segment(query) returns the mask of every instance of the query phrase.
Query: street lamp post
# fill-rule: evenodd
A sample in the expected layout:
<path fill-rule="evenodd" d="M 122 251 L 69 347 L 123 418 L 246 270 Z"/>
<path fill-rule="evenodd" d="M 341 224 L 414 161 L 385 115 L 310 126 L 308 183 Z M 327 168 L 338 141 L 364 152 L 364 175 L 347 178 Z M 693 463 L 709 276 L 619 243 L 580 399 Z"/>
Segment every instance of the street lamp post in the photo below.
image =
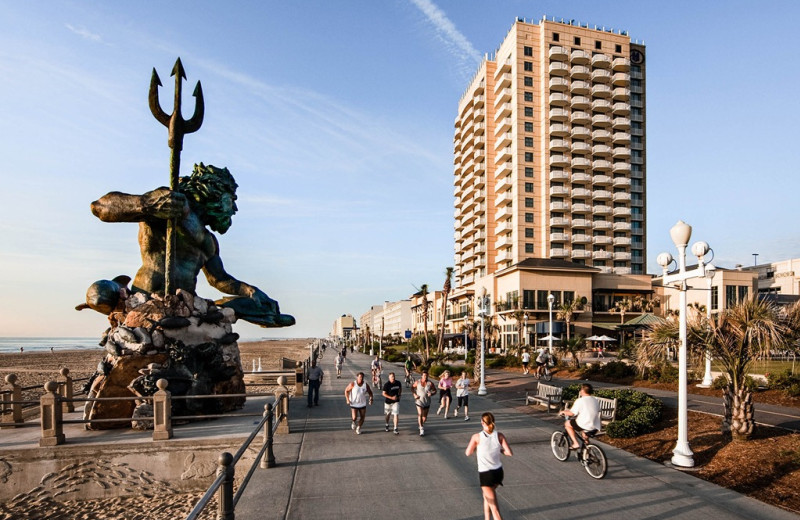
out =
<path fill-rule="evenodd" d="M 468 351 L 468 330 L 469 312 L 469 308 L 468 306 L 464 318 L 464 341 L 465 357 L 464 361 L 466 366 L 467 361 Z"/>
<path fill-rule="evenodd" d="M 710 324 L 711 319 L 712 295 L 713 280 L 716 270 L 713 265 L 707 265 L 705 276 L 708 281 L 708 295 L 706 309 L 706 314 Z M 703 379 L 701 383 L 696 386 L 702 388 L 710 388 L 714 382 L 711 373 L 711 364 L 712 358 L 710 350 L 706 350 L 705 355 L 705 370 Z"/>
<path fill-rule="evenodd" d="M 678 269 L 674 274 L 668 275 L 668 267 L 674 260 L 670 253 L 662 253 L 658 255 L 657 262 L 663 269 L 663 286 L 675 283 L 679 293 L 679 332 L 680 344 L 679 348 L 678 417 L 678 437 L 671 461 L 673 465 L 688 468 L 694 466 L 693 454 L 688 443 L 687 373 L 687 283 L 688 279 L 705 277 L 706 273 L 705 255 L 711 250 L 706 242 L 696 242 L 692 247 L 691 251 L 698 259 L 698 266 L 691 270 L 686 270 L 686 249 L 691 237 L 692 227 L 682 221 L 678 221 L 670 230 L 670 236 L 678 251 Z"/>
<path fill-rule="evenodd" d="M 553 305 L 555 298 L 553 294 L 549 293 L 547 298 L 549 310 L 549 324 L 548 347 L 549 353 L 551 356 L 553 352 L 552 343 L 553 336 L 552 333 L 552 315 Z"/>
<path fill-rule="evenodd" d="M 481 366 L 480 383 L 478 391 L 478 395 L 482 396 L 487 395 L 487 390 L 485 384 L 485 349 L 484 326 L 485 319 L 487 314 L 486 309 L 486 295 L 487 291 L 484 286 L 481 291 L 480 309 L 479 314 L 481 317 Z"/>
<path fill-rule="evenodd" d="M 527 326 L 528 320 L 528 316 L 527 311 L 523 316 L 523 343 L 521 347 L 527 346 L 528 340 L 528 331 Z"/>

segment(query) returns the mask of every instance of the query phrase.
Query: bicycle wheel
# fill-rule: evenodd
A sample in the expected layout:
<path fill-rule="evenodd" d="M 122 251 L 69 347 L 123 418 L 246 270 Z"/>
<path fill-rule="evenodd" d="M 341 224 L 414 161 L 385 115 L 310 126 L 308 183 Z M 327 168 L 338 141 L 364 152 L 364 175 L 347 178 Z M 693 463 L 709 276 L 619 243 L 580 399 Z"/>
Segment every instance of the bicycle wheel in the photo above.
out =
<path fill-rule="evenodd" d="M 569 443 L 566 435 L 560 431 L 555 431 L 551 437 L 551 449 L 556 459 L 560 461 L 566 461 L 569 456 Z"/>
<path fill-rule="evenodd" d="M 601 448 L 593 444 L 591 445 L 587 445 L 585 453 L 584 467 L 590 476 L 596 479 L 601 479 L 606 475 L 607 467 L 607 460 L 605 455 Z"/>
<path fill-rule="evenodd" d="M 552 373 L 549 368 L 545 368 L 545 370 L 544 377 L 546 381 L 552 381 L 553 376 Z"/>

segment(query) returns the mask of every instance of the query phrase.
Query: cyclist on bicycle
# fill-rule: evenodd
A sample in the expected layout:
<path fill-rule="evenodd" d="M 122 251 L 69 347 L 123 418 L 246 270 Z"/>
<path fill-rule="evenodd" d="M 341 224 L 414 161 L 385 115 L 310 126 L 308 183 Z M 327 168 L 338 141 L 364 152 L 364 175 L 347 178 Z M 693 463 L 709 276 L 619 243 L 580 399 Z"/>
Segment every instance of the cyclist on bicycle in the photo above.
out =
<path fill-rule="evenodd" d="M 379 355 L 376 355 L 375 359 L 371 363 L 371 369 L 372 373 L 373 383 L 376 383 L 382 371 L 382 366 Z"/>
<path fill-rule="evenodd" d="M 601 429 L 602 426 L 600 418 L 600 405 L 598 400 L 592 396 L 593 389 L 591 384 L 586 383 L 581 385 L 579 397 L 570 409 L 559 412 L 559 415 L 565 417 L 565 428 L 572 442 L 571 449 L 576 449 L 580 447 L 576 436 L 576 431 L 580 431 L 586 441 L 585 432 L 591 435 Z"/>
<path fill-rule="evenodd" d="M 542 348 L 539 352 L 535 361 L 537 366 L 536 373 L 537 377 L 541 377 L 543 372 L 543 367 L 551 361 L 551 356 L 547 348 Z"/>
<path fill-rule="evenodd" d="M 409 355 L 406 360 L 404 365 L 405 373 L 405 379 L 407 387 L 410 386 L 411 376 L 412 371 L 417 368 L 415 364 Z"/>

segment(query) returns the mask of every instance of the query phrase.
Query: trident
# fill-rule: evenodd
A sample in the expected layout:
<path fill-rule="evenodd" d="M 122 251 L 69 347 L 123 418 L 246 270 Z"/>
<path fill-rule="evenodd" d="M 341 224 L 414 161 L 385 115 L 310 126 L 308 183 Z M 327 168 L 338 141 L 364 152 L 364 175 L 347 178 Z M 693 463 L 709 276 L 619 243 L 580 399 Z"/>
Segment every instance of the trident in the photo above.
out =
<path fill-rule="evenodd" d="M 168 145 L 171 150 L 170 161 L 170 188 L 173 192 L 178 190 L 180 163 L 180 155 L 182 148 L 184 135 L 197 131 L 202 125 L 204 114 L 204 103 L 201 85 L 199 80 L 192 94 L 196 99 L 195 111 L 190 120 L 184 120 L 181 113 L 181 102 L 182 82 L 186 77 L 180 58 L 178 58 L 170 75 L 175 77 L 174 109 L 170 116 L 160 108 L 158 96 L 158 89 L 162 84 L 155 68 L 153 68 L 149 92 L 149 105 L 152 113 L 159 122 L 168 128 Z M 177 234 L 175 233 L 176 219 L 172 218 L 167 221 L 166 244 L 165 280 L 165 295 L 174 293 L 173 280 L 173 271 Z"/>

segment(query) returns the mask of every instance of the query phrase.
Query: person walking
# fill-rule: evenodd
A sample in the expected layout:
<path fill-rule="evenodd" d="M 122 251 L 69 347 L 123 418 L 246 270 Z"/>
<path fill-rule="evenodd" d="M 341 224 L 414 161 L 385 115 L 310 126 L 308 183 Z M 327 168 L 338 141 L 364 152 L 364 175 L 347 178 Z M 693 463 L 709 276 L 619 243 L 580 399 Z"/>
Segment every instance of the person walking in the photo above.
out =
<path fill-rule="evenodd" d="M 436 393 L 436 389 L 431 381 L 428 380 L 428 371 L 424 369 L 419 380 L 414 382 L 413 387 L 418 417 L 419 435 L 424 437 L 424 425 L 426 421 L 430 407 L 431 401 L 431 397 Z"/>
<path fill-rule="evenodd" d="M 309 385 L 307 405 L 310 409 L 312 406 L 312 395 L 313 397 L 313 405 L 318 406 L 319 404 L 319 391 L 324 374 L 321 368 L 316 365 L 316 360 L 312 360 L 311 367 L 308 372 Z"/>
<path fill-rule="evenodd" d="M 444 415 L 445 419 L 448 419 L 449 408 L 452 402 L 452 397 L 451 388 L 453 384 L 453 381 L 449 370 L 445 370 L 442 375 L 438 383 L 439 395 L 439 407 L 437 411 L 438 416 L 444 409 Z"/>
<path fill-rule="evenodd" d="M 456 388 L 457 406 L 454 411 L 454 417 L 458 416 L 459 409 L 463 407 L 464 411 L 465 421 L 469 421 L 468 409 L 469 389 L 470 380 L 466 371 L 462 371 L 461 376 L 455 384 Z"/>
<path fill-rule="evenodd" d="M 484 520 L 502 520 L 496 497 L 496 488 L 502 484 L 504 476 L 500 455 L 513 456 L 512 451 L 504 435 L 496 430 L 495 419 L 492 413 L 486 412 L 481 415 L 482 431 L 472 436 L 465 451 L 466 457 L 477 451 L 477 459 L 480 485 L 483 496 Z"/>
<path fill-rule="evenodd" d="M 345 355 L 340 351 L 337 356 L 335 360 L 335 367 L 337 374 L 337 379 L 341 378 L 341 374 L 342 366 L 344 362 L 345 358 Z"/>
<path fill-rule="evenodd" d="M 389 372 L 388 381 L 383 385 L 382 394 L 385 399 L 384 409 L 385 421 L 385 431 L 390 432 L 390 417 L 393 418 L 394 434 L 398 436 L 399 402 L 402 392 L 402 384 L 396 380 L 395 372 Z"/>
<path fill-rule="evenodd" d="M 355 381 L 351 382 L 345 390 L 344 394 L 347 402 L 351 409 L 351 428 L 356 434 L 360 435 L 363 424 L 365 420 L 367 404 L 373 405 L 373 394 L 369 384 L 364 381 L 364 372 L 359 372 Z"/>
<path fill-rule="evenodd" d="M 527 350 L 523 350 L 521 357 L 523 368 L 523 374 L 529 374 L 529 366 L 531 357 L 530 353 Z"/>

